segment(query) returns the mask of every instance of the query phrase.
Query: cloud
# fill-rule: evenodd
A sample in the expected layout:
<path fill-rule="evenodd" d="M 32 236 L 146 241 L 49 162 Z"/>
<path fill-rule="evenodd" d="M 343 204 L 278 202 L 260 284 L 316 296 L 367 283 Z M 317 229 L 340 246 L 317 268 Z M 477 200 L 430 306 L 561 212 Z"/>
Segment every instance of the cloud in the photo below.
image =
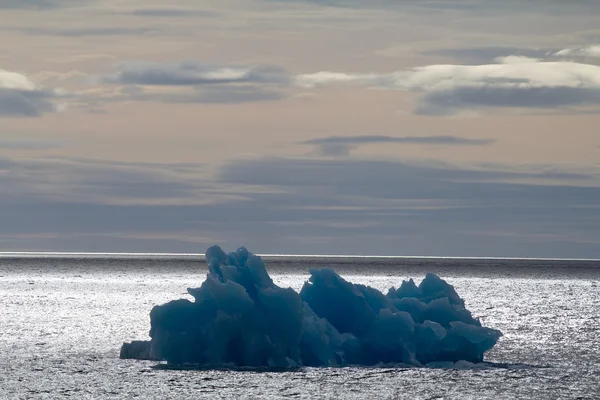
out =
<path fill-rule="evenodd" d="M 13 72 L 0 70 L 0 117 L 37 117 L 47 113 L 60 111 L 61 106 L 54 103 L 53 100 L 60 98 L 66 97 L 66 94 L 56 90 L 39 88 L 24 75 Z"/>
<path fill-rule="evenodd" d="M 275 66 L 251 65 L 213 65 L 192 61 L 182 61 L 177 63 L 125 62 L 117 65 L 117 72 L 98 77 L 96 81 L 104 84 L 125 85 L 124 89 L 135 88 L 138 93 L 127 93 L 130 100 L 147 101 L 213 103 L 233 103 L 276 100 L 285 97 L 281 90 L 291 84 L 306 89 L 327 85 L 360 85 L 383 90 L 398 90 L 422 94 L 414 112 L 426 115 L 452 115 L 495 108 L 513 108 L 558 109 L 570 112 L 590 112 L 589 107 L 600 105 L 600 66 L 566 61 L 547 61 L 522 55 L 512 55 L 504 57 L 496 57 L 495 63 L 476 65 L 456 65 L 448 64 L 432 65 L 386 73 L 372 73 L 362 74 L 324 71 L 293 76 L 283 69 Z M 193 88 L 193 91 L 177 90 L 166 91 L 158 87 L 183 88 Z"/>
<path fill-rule="evenodd" d="M 169 251 L 198 252 L 217 241 L 229 246 L 245 244 L 265 253 L 333 253 L 511 256 L 599 257 L 600 217 L 597 212 L 600 201 L 599 174 L 598 170 L 571 170 L 555 166 L 462 166 L 425 162 L 391 162 L 360 160 L 270 159 L 228 160 L 213 176 L 211 166 L 196 164 L 129 163 L 78 159 L 0 159 L 0 203 L 3 217 L 0 234 L 5 249 L 104 251 Z M 53 233 L 51 238 L 39 233 Z"/>
<path fill-rule="evenodd" d="M 168 64 L 148 62 L 126 62 L 119 65 L 119 70 L 116 74 L 104 76 L 100 79 L 106 83 L 113 83 L 143 85 L 172 86 L 191 86 L 215 84 L 250 83 L 260 83 L 264 84 L 277 83 L 284 83 L 289 80 L 287 72 L 279 68 L 268 66 L 216 66 L 199 63 L 195 61 L 183 61 L 175 64 Z"/>
<path fill-rule="evenodd" d="M 28 35 L 51 36 L 77 37 L 94 36 L 153 36 L 163 34 L 164 30 L 159 27 L 142 27 L 138 28 L 122 27 L 102 27 L 96 28 L 92 27 L 72 28 L 57 28 L 38 27 L 34 28 L 6 28 L 8 29 L 15 30 Z"/>
<path fill-rule="evenodd" d="M 263 159 L 259 160 L 242 161 L 228 165 L 221 173 L 221 180 L 225 182 L 280 186 L 300 192 L 311 187 L 327 188 L 328 193 L 336 193 L 341 196 L 367 195 L 376 199 L 407 199 L 468 200 L 483 204 L 492 196 L 498 201 L 511 202 L 515 187 L 520 185 L 541 188 L 554 185 L 559 186 L 572 187 L 574 192 L 576 186 L 600 186 L 600 170 L 576 171 L 550 166 L 524 166 L 516 169 L 501 165 L 484 165 L 462 166 L 422 160 L 403 162 L 362 160 Z M 581 204 L 593 204 L 585 200 L 581 200 Z"/>
<path fill-rule="evenodd" d="M 496 142 L 492 139 L 473 139 L 454 136 L 408 136 L 398 137 L 378 135 L 364 135 L 360 136 L 332 136 L 324 138 L 320 138 L 309 140 L 302 143 L 307 144 L 313 144 L 317 145 L 328 144 L 355 144 L 394 143 L 423 144 L 446 145 L 486 145 Z"/>
<path fill-rule="evenodd" d="M 151 101 L 167 103 L 193 103 L 234 104 L 252 102 L 274 101 L 285 97 L 284 88 L 288 87 L 291 79 L 286 71 L 280 68 L 271 66 L 220 66 L 205 64 L 194 61 L 183 61 L 178 63 L 125 62 L 118 65 L 116 73 L 100 76 L 91 80 L 96 83 L 112 85 L 110 90 L 103 95 L 95 91 L 88 100 L 120 101 Z"/>
<path fill-rule="evenodd" d="M 528 12 L 539 14 L 540 10 L 538 0 L 512 1 L 505 2 L 494 0 L 367 0 L 265 0 L 271 2 L 285 4 L 310 4 L 316 6 L 332 7 L 356 9 L 378 9 L 403 11 L 408 10 L 414 10 L 428 13 L 452 11 L 467 12 L 497 16 L 501 13 L 514 13 L 516 9 L 521 12 Z M 553 14 L 575 13 L 582 15 L 598 11 L 598 4 L 596 0 L 574 0 L 570 1 L 558 0 L 545 0 L 544 5 L 544 13 Z"/>
<path fill-rule="evenodd" d="M 433 145 L 456 146 L 478 146 L 492 144 L 496 140 L 483 138 L 481 139 L 473 139 L 447 135 L 435 136 L 408 136 L 398 137 L 379 135 L 363 135 L 359 136 L 333 136 L 308 140 L 300 143 L 302 144 L 313 145 L 317 146 L 319 153 L 326 156 L 347 156 L 353 150 L 363 144 L 410 144 Z"/>
<path fill-rule="evenodd" d="M 113 96 L 111 101 L 144 101 L 168 103 L 172 104 L 185 103 L 212 104 L 236 104 L 252 102 L 260 102 L 280 100 L 284 98 L 284 94 L 278 91 L 251 85 L 209 85 L 182 91 L 154 91 L 145 89 L 141 87 L 125 87 L 120 95 Z"/>
<path fill-rule="evenodd" d="M 600 45 L 592 45 L 588 46 L 582 47 L 567 48 L 554 52 L 552 55 L 558 57 L 583 57 L 596 58 L 600 58 Z"/>
<path fill-rule="evenodd" d="M 29 139 L 11 138 L 0 138 L 0 150 L 42 150 L 53 149 L 63 147 L 63 143 L 54 141 L 38 140 Z"/>
<path fill-rule="evenodd" d="M 247 232 L 261 245 L 259 232 L 273 232 L 273 243 L 286 247 L 271 251 L 311 252 L 332 251 L 341 254 L 359 253 L 392 254 L 535 256 L 592 256 L 598 252 L 592 247 L 600 241 L 597 215 L 590 217 L 600 194 L 598 170 L 570 171 L 551 166 L 544 167 L 524 166 L 520 169 L 509 169 L 504 166 L 472 168 L 424 162 L 389 162 L 361 160 L 259 159 L 227 164 L 221 171 L 220 180 L 231 184 L 271 186 L 282 189 L 282 193 L 254 196 L 255 200 L 230 211 L 234 221 L 253 221 L 240 224 L 237 235 Z M 261 227 L 267 220 L 274 226 Z"/>
<path fill-rule="evenodd" d="M 194 184 L 196 177 L 206 175 L 203 165 L 171 164 L 154 164 L 107 162 L 99 160 L 68 158 L 5 158 L 0 158 L 0 182 L 2 187 L 0 191 L 5 199 L 9 199 L 18 193 L 26 198 L 62 202 L 79 202 L 91 204 L 134 204 L 138 205 L 157 204 L 196 204 L 215 200 L 220 196 L 207 194 L 201 198 L 195 198 L 198 188 L 209 189 L 213 186 L 207 179 L 203 184 Z"/>
<path fill-rule="evenodd" d="M 446 57 L 459 60 L 463 63 L 467 63 L 475 65 L 492 63 L 500 57 L 506 56 L 508 54 L 535 59 L 540 59 L 547 58 L 550 53 L 557 50 L 533 48 L 507 47 L 505 46 L 477 46 L 473 47 L 452 48 L 428 50 L 422 51 L 421 54 L 429 56 Z"/>
<path fill-rule="evenodd" d="M 591 226 L 589 220 L 600 198 L 599 175 L 597 169 L 582 173 L 557 169 L 551 166 L 540 170 L 526 166 L 520 170 L 489 168 L 471 169 L 464 167 L 431 163 L 420 163 L 344 160 L 262 159 L 229 164 L 221 172 L 222 182 L 267 185 L 284 189 L 283 194 L 263 196 L 258 203 L 248 203 L 244 210 L 259 219 L 266 218 L 279 226 L 290 224 L 278 231 L 282 238 L 290 231 L 301 237 L 315 235 L 335 247 L 340 254 L 354 253 L 367 245 L 373 254 L 431 254 L 522 256 L 598 255 L 592 243 L 600 243 L 600 228 Z M 265 212 L 246 208 L 260 204 Z M 311 251 L 319 251 L 319 244 L 312 243 Z"/>
<path fill-rule="evenodd" d="M 296 76 L 296 85 L 305 88 L 312 88 L 323 85 L 348 84 L 362 85 L 380 89 L 409 91 L 423 94 L 421 101 L 417 108 L 417 113 L 435 115 L 449 115 L 458 113 L 464 110 L 476 110 L 494 107 L 569 109 L 580 106 L 595 106 L 600 104 L 600 66 L 565 61 L 549 62 L 522 56 L 499 57 L 494 64 L 474 65 L 432 65 L 384 74 L 352 74 L 326 71 Z"/>
<path fill-rule="evenodd" d="M 45 10 L 80 5 L 84 3 L 88 2 L 88 0 L 0 0 L 0 9 L 40 9 Z"/>
<path fill-rule="evenodd" d="M 146 17 L 180 17 L 184 18 L 193 17 L 214 18 L 220 15 L 218 12 L 210 10 L 184 9 L 185 8 L 143 8 L 139 9 L 132 10 L 129 14 L 137 16 Z"/>

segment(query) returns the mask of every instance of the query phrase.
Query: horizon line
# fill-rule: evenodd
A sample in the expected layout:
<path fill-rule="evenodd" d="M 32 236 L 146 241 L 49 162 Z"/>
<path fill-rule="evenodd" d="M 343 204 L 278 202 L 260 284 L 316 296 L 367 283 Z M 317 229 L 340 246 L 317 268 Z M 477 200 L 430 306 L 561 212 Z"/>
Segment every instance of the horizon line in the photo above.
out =
<path fill-rule="evenodd" d="M 600 261 L 600 258 L 537 257 L 505 257 L 483 256 L 433 256 L 399 255 L 392 256 L 380 255 L 336 255 L 314 254 L 255 254 L 258 256 L 267 258 L 272 257 L 305 258 L 344 258 L 348 259 L 352 258 L 391 259 L 452 259 L 457 260 L 461 259 L 466 260 L 521 260 L 544 261 Z M 5 252 L 0 252 L 0 257 L 22 256 L 26 257 L 61 256 L 70 257 L 81 256 L 100 257 L 105 256 L 116 257 L 120 256 L 127 257 L 197 257 L 204 259 L 205 255 L 201 253 L 153 253 L 131 252 L 62 252 L 40 251 L 7 251 Z"/>

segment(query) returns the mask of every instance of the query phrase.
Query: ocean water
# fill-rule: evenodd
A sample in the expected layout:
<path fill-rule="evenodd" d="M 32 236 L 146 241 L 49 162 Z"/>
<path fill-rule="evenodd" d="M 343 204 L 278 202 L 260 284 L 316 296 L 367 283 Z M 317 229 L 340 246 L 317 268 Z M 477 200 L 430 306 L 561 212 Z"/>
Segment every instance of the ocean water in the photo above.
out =
<path fill-rule="evenodd" d="M 139 255 L 67 256 L 33 256 L 12 254 L 0 256 L 0 399 L 59 398 L 92 399 L 152 398 L 159 399 L 274 399 L 285 398 L 316 399 L 600 399 L 600 262 L 576 260 L 530 260 L 382 258 L 265 257 L 268 271 L 277 284 L 299 290 L 308 275 L 308 268 L 331 266 L 347 279 L 385 290 L 408 278 L 422 279 L 427 271 L 435 272 L 454 286 L 474 315 L 480 317 L 484 325 L 501 330 L 504 334 L 495 348 L 486 354 L 486 361 L 510 364 L 508 368 L 477 370 L 411 369 L 393 367 L 324 369 L 310 368 L 287 372 L 174 370 L 157 368 L 155 362 L 118 359 L 121 342 L 148 338 L 150 309 L 155 305 L 187 296 L 186 288 L 199 286 L 204 279 L 207 266 L 196 256 Z"/>

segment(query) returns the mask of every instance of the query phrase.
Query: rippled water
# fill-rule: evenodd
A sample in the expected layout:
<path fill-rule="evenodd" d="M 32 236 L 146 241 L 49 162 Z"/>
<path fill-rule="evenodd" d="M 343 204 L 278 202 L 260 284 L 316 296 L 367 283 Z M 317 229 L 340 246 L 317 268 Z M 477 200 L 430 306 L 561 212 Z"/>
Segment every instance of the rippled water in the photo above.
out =
<path fill-rule="evenodd" d="M 484 324 L 505 332 L 498 344 L 486 357 L 487 361 L 521 365 L 510 369 L 455 370 L 380 368 L 304 369 L 292 372 L 216 371 L 179 371 L 152 368 L 156 363 L 118 359 L 121 342 L 147 338 L 150 310 L 153 305 L 186 296 L 186 288 L 200 285 L 204 277 L 205 265 L 189 258 L 30 258 L 0 257 L 0 398 L 155 398 L 160 399 L 239 398 L 434 399 L 568 399 L 600 399 L 600 265 L 578 261 L 374 259 L 337 260 L 277 258 L 266 262 L 268 269 L 277 284 L 299 289 L 307 276 L 307 267 L 329 264 L 350 280 L 383 289 L 399 284 L 405 278 L 421 279 L 427 271 L 433 271 L 449 281 L 466 301 L 468 307 Z"/>

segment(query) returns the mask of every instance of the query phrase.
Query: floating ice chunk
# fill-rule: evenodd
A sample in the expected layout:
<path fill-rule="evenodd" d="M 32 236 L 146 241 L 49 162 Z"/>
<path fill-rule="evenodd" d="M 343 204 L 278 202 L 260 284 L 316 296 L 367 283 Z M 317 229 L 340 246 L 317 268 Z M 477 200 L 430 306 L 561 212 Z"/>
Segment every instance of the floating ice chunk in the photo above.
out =
<path fill-rule="evenodd" d="M 427 363 L 426 366 L 427 368 L 438 369 L 451 369 L 454 367 L 454 363 L 450 361 L 432 361 L 434 362 Z"/>
<path fill-rule="evenodd" d="M 177 300 L 153 308 L 151 312 L 151 341 L 124 343 L 120 357 L 165 360 L 170 364 L 193 364 L 218 367 L 228 366 L 273 367 L 368 365 L 387 363 L 417 366 L 462 368 L 482 361 L 484 353 L 495 345 L 501 335 L 499 331 L 484 327 L 470 313 L 452 286 L 434 274 L 428 274 L 418 287 L 412 279 L 402 283 L 399 289 L 390 289 L 386 295 L 371 287 L 349 283 L 329 268 L 310 270 L 311 276 L 299 294 L 289 288 L 279 288 L 269 277 L 262 259 L 242 247 L 235 252 L 227 254 L 216 245 L 206 251 L 209 273 L 200 287 L 187 289 L 195 301 Z"/>
<path fill-rule="evenodd" d="M 151 341 L 133 341 L 129 343 L 124 343 L 121 349 L 120 354 L 120 358 L 125 359 L 130 359 L 149 360 L 158 361 L 157 359 L 151 356 Z"/>
<path fill-rule="evenodd" d="M 349 334 L 342 334 L 327 320 L 316 315 L 307 303 L 304 303 L 304 309 L 303 332 L 299 346 L 302 357 L 302 364 L 308 366 L 340 366 L 345 364 L 343 345 L 355 338 Z"/>
<path fill-rule="evenodd" d="M 462 360 L 460 360 L 455 363 L 454 364 L 452 368 L 455 369 L 474 369 L 476 366 L 476 364 L 468 361 Z"/>
<path fill-rule="evenodd" d="M 312 309 L 319 317 L 327 319 L 340 333 L 352 333 L 360 336 L 365 333 L 377 315 L 369 305 L 363 293 L 354 285 L 346 281 L 329 268 L 310 270 L 311 276 L 301 289 L 300 296 Z"/>

